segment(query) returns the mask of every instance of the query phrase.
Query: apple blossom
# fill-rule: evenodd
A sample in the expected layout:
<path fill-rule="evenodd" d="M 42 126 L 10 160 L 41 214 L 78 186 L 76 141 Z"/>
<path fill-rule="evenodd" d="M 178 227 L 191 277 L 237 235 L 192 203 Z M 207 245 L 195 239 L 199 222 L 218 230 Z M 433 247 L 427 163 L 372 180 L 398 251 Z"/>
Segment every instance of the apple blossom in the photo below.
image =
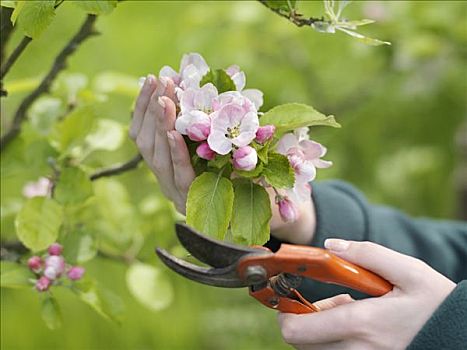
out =
<path fill-rule="evenodd" d="M 49 255 L 57 255 L 55 256 L 61 255 L 62 251 L 63 251 L 63 247 L 59 244 L 58 243 L 54 243 L 49 246 L 48 251 Z"/>
<path fill-rule="evenodd" d="M 266 126 L 259 127 L 256 133 L 256 141 L 262 144 L 270 140 L 273 136 L 276 129 L 274 125 L 264 125 Z"/>
<path fill-rule="evenodd" d="M 234 83 L 237 90 L 239 92 L 245 97 L 249 99 L 255 106 L 257 110 L 262 106 L 263 102 L 263 94 L 260 90 L 256 89 L 244 89 L 246 82 L 246 77 L 243 71 L 241 71 L 239 65 L 230 65 L 225 71 L 231 78 Z"/>
<path fill-rule="evenodd" d="M 193 110 L 189 112 L 176 119 L 175 128 L 177 131 L 184 135 L 188 135 L 189 138 L 194 141 L 202 141 L 207 139 L 211 129 L 211 120 L 209 116 L 204 112 L 196 110 Z"/>
<path fill-rule="evenodd" d="M 241 170 L 248 171 L 255 169 L 258 159 L 257 153 L 255 149 L 249 146 L 245 146 L 237 149 L 233 152 L 233 164 L 234 168 Z"/>
<path fill-rule="evenodd" d="M 81 279 L 85 272 L 85 270 L 83 267 L 75 266 L 74 266 L 70 268 L 71 269 L 67 272 L 67 276 L 70 280 L 74 280 L 73 281 Z"/>
<path fill-rule="evenodd" d="M 22 191 L 23 195 L 27 198 L 39 197 L 42 196 L 42 197 L 49 196 L 51 192 L 52 185 L 53 185 L 50 179 L 44 177 L 40 177 L 37 182 L 29 182 L 24 186 Z"/>
<path fill-rule="evenodd" d="M 256 137 L 256 132 L 259 126 L 259 122 L 257 114 L 253 111 L 247 112 L 244 107 L 235 103 L 230 103 L 223 106 L 211 115 L 211 132 L 207 140 L 209 145 L 212 150 L 220 154 L 224 155 L 230 152 L 233 146 L 241 147 L 246 146 Z"/>
<path fill-rule="evenodd" d="M 61 256 L 57 256 L 53 255 L 46 258 L 45 263 L 44 276 L 52 280 L 57 278 L 61 276 L 65 269 L 65 261 L 63 257 Z"/>
<path fill-rule="evenodd" d="M 218 92 L 216 87 L 211 83 L 206 83 L 203 87 L 199 88 L 190 88 L 185 91 L 180 99 L 180 103 L 181 115 L 187 112 L 194 110 L 199 110 L 209 114 L 213 111 L 212 105 L 212 101 L 218 96 Z"/>
<path fill-rule="evenodd" d="M 37 256 L 32 256 L 32 257 L 28 259 L 28 266 L 33 272 L 38 273 L 41 271 L 43 265 L 43 261 L 41 257 Z"/>
<path fill-rule="evenodd" d="M 293 201 L 286 197 L 278 196 L 277 198 L 276 196 L 276 201 L 279 207 L 279 211 L 281 218 L 284 222 L 293 222 L 297 220 L 299 216 L 299 212 L 297 207 L 296 206 Z"/>
<path fill-rule="evenodd" d="M 216 154 L 209 146 L 207 142 L 203 142 L 197 147 L 196 152 L 199 157 L 206 160 L 210 160 L 214 159 Z"/>
<path fill-rule="evenodd" d="M 48 290 L 51 284 L 51 280 L 46 277 L 47 276 L 42 276 L 37 280 L 35 285 L 36 289 L 40 292 L 43 292 Z"/>

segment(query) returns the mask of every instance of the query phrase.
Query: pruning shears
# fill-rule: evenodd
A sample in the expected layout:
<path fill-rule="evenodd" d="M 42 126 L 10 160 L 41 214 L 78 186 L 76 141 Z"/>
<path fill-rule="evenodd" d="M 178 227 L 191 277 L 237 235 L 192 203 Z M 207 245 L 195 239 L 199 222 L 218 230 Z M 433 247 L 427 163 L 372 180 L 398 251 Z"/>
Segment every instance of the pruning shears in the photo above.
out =
<path fill-rule="evenodd" d="M 372 296 L 381 296 L 392 290 L 392 285 L 381 277 L 369 271 L 336 256 L 324 249 L 306 246 L 282 244 L 279 250 L 275 253 L 264 247 L 259 246 L 247 247 L 219 241 L 203 235 L 184 224 L 176 224 L 176 234 L 181 244 L 196 258 L 211 267 L 203 267 L 189 263 L 170 254 L 165 249 L 157 248 L 156 253 L 169 268 L 187 278 L 197 282 L 217 287 L 234 288 L 248 287 L 250 295 L 266 306 L 287 313 L 301 314 L 319 311 L 317 307 L 304 298 L 297 290 L 303 278 L 309 278 L 323 282 L 341 285 L 363 292 Z"/>

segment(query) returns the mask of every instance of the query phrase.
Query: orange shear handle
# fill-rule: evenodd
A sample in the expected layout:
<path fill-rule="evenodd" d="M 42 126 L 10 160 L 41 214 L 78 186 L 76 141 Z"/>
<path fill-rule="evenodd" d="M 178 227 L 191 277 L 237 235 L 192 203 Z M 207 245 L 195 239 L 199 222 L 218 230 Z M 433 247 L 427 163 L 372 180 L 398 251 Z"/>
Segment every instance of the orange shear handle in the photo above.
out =
<path fill-rule="evenodd" d="M 393 286 L 387 281 L 379 276 L 365 269 L 347 261 L 335 255 L 324 249 L 306 246 L 282 244 L 280 249 L 274 255 L 256 256 L 246 258 L 239 262 L 239 271 L 241 275 L 248 266 L 261 266 L 266 270 L 269 277 L 277 275 L 284 272 L 299 275 L 326 283 L 331 283 L 348 287 L 373 296 L 380 296 L 385 294 L 392 290 Z M 251 295 L 267 306 L 286 312 L 300 313 L 318 311 L 312 310 L 309 303 L 305 304 L 305 308 L 301 306 L 296 307 L 296 312 L 293 311 L 295 307 L 287 307 L 288 310 L 281 309 L 281 303 L 272 306 L 269 302 L 272 296 L 270 291 L 250 291 Z M 297 291 L 293 290 L 299 300 L 303 299 L 301 305 L 304 299 Z"/>

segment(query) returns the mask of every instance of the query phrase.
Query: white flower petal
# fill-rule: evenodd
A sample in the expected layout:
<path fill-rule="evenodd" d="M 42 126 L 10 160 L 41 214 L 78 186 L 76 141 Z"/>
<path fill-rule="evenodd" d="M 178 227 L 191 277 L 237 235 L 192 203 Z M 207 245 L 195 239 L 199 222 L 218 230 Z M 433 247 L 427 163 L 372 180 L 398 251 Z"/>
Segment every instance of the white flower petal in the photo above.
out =
<path fill-rule="evenodd" d="M 287 133 L 282 136 L 282 137 L 278 142 L 277 144 L 276 151 L 281 154 L 285 155 L 288 151 L 290 148 L 297 147 L 298 145 L 298 141 L 296 137 L 293 133 Z"/>
<path fill-rule="evenodd" d="M 224 133 L 216 131 L 217 130 L 212 130 L 207 140 L 209 147 L 214 151 L 219 154 L 224 155 L 229 153 L 232 149 L 232 142 L 226 137 Z"/>
<path fill-rule="evenodd" d="M 237 73 L 232 76 L 231 77 L 236 87 L 237 91 L 242 91 L 246 84 L 246 77 L 244 72 L 242 71 Z"/>
<path fill-rule="evenodd" d="M 260 90 L 256 89 L 246 89 L 241 92 L 241 94 L 250 100 L 254 105 L 257 110 L 263 105 L 263 94 Z"/>

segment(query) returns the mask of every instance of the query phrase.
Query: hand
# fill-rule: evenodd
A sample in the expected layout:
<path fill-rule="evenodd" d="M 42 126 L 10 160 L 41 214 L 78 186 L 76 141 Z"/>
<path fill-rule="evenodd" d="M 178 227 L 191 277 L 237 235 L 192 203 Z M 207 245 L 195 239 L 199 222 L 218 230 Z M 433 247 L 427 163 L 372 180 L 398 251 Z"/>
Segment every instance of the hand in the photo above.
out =
<path fill-rule="evenodd" d="M 356 301 L 347 295 L 340 295 L 314 304 L 326 311 L 306 315 L 278 314 L 279 322 L 283 338 L 288 343 L 301 350 L 320 349 L 405 349 L 438 307 L 455 287 L 454 283 L 419 260 L 396 252 L 376 244 L 368 242 L 356 242 L 330 239 L 325 242 L 326 248 L 336 255 L 376 273 L 393 284 L 395 289 L 381 297 Z"/>
<path fill-rule="evenodd" d="M 153 75 L 149 75 L 145 81 L 136 102 L 130 133 L 130 137 L 135 141 L 140 152 L 147 164 L 156 176 L 162 192 L 168 199 L 172 201 L 179 212 L 185 215 L 188 189 L 195 177 L 195 173 L 190 161 L 188 149 L 181 134 L 174 130 L 176 117 L 175 94 L 173 81 L 166 78 L 156 79 Z"/>
<path fill-rule="evenodd" d="M 173 202 L 177 210 L 182 214 L 186 214 L 186 201 L 189 188 L 195 177 L 188 150 L 182 135 L 175 130 L 176 108 L 174 101 L 176 101 L 173 81 L 167 78 L 156 79 L 153 75 L 149 75 L 145 81 L 136 102 L 129 135 L 135 142 L 140 152 L 147 164 L 156 176 L 162 191 L 167 198 Z M 277 207 L 274 202 L 274 194 L 271 189 L 270 193 L 273 212 L 271 223 L 271 233 L 278 238 L 297 244 L 308 244 L 312 239 L 315 229 L 315 213 L 312 201 L 303 203 L 300 207 L 300 219 L 293 223 L 286 224 L 281 221 Z"/>

